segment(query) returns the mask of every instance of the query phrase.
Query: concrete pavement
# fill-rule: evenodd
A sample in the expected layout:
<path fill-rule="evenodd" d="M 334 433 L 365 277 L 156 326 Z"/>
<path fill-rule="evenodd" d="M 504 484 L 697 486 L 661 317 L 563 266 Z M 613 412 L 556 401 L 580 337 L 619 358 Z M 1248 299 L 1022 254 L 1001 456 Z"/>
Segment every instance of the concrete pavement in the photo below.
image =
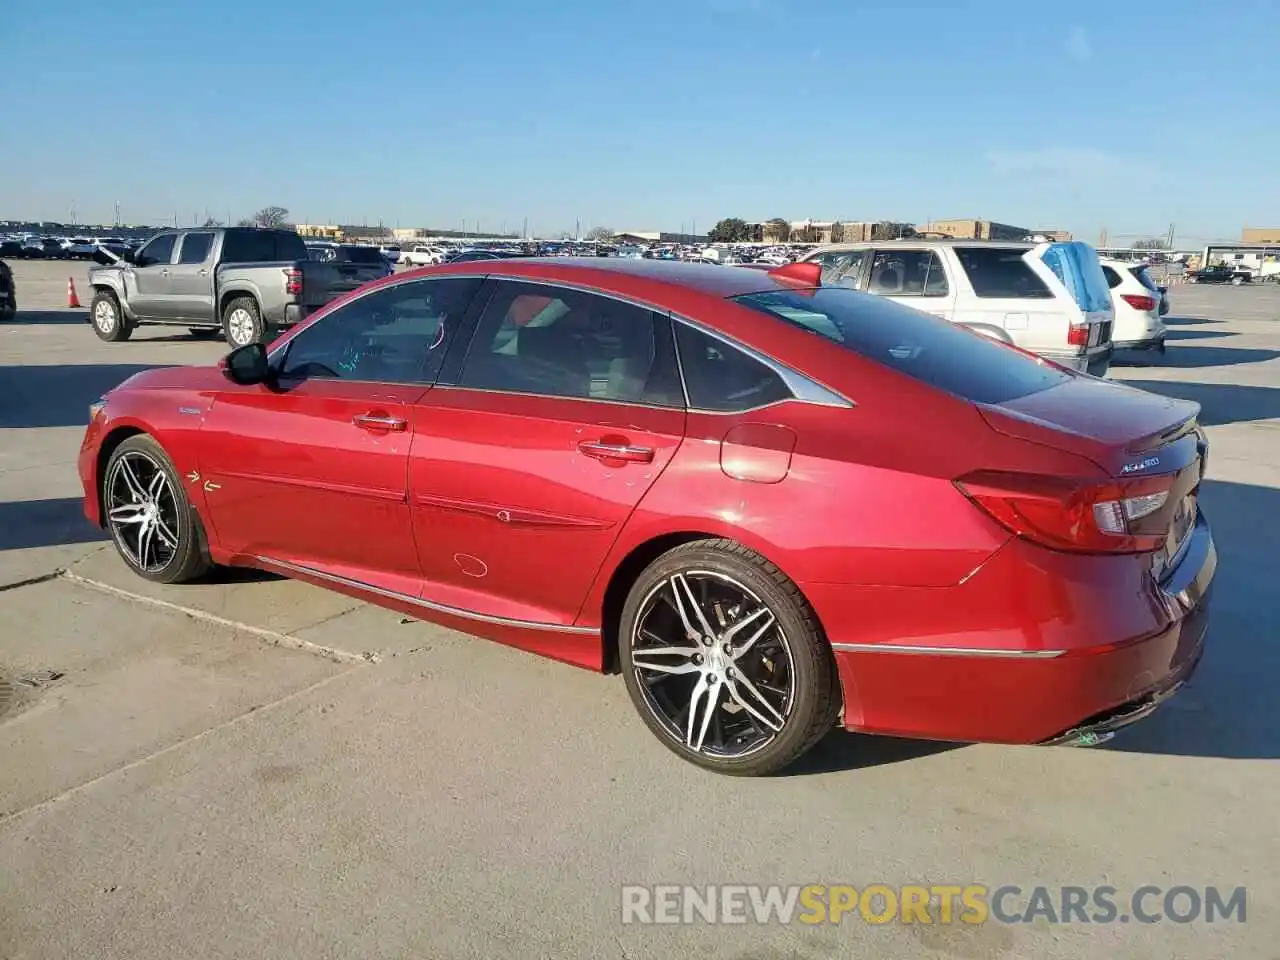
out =
<path fill-rule="evenodd" d="M 246 575 L 185 587 L 158 587 L 129 576 L 98 533 L 79 522 L 74 459 L 88 401 L 139 364 L 209 362 L 220 347 L 149 327 L 125 344 L 102 344 L 76 316 L 54 308 L 64 294 L 68 264 L 17 264 L 20 322 L 0 328 L 0 584 L 50 577 L 0 592 L 0 675 L 58 671 L 62 678 L 27 688 L 0 718 L 0 958 L 230 956 L 655 958 L 994 957 L 1275 957 L 1280 928 L 1279 839 L 1271 825 L 1280 788 L 1280 728 L 1274 723 L 1279 609 L 1268 564 L 1280 530 L 1280 290 L 1175 288 L 1170 352 L 1116 368 L 1115 376 L 1202 402 L 1213 448 L 1205 501 L 1221 553 L 1210 651 L 1189 690 L 1101 750 L 952 746 L 833 735 L 793 775 L 755 782 L 717 777 L 679 762 L 646 733 L 617 678 L 598 677 L 286 580 Z M 1123 895 L 1142 885 L 1248 886 L 1246 923 L 873 925 L 851 917 L 838 926 L 623 926 L 619 887 L 631 883 L 962 884 L 1114 885 Z"/>

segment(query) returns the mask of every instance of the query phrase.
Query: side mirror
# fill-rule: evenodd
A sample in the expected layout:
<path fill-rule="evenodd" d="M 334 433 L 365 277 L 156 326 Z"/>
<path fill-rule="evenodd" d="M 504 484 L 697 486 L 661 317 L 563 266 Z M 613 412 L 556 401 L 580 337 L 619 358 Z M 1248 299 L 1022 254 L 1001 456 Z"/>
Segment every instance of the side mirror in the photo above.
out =
<path fill-rule="evenodd" d="M 224 375 L 234 383 L 241 385 L 249 385 L 265 383 L 271 378 L 272 374 L 265 345 L 258 343 L 251 343 L 231 351 L 220 363 Z"/>

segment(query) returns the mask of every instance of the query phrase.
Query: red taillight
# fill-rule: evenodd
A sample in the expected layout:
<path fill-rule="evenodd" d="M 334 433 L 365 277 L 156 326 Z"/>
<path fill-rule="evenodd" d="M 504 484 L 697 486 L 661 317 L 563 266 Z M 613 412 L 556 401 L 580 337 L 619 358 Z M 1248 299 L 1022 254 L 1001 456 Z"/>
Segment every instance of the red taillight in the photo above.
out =
<path fill-rule="evenodd" d="M 1150 296 L 1134 294 L 1121 294 L 1121 298 L 1130 306 L 1139 311 L 1145 312 L 1156 309 L 1157 305 L 1157 300 Z"/>
<path fill-rule="evenodd" d="M 1169 501 L 1175 478 L 1170 475 L 1131 480 L 1102 482 L 1011 472 L 979 470 L 955 481 L 959 490 L 993 518 L 1015 534 L 1052 549 L 1092 553 L 1128 553 L 1155 550 L 1163 544 L 1172 524 L 1175 505 Z"/>
<path fill-rule="evenodd" d="M 303 275 L 301 269 L 293 267 L 283 269 L 284 276 L 285 294 L 291 296 L 301 296 L 303 287 Z"/>
<path fill-rule="evenodd" d="M 1069 327 L 1067 340 L 1068 345 L 1087 348 L 1089 344 L 1090 330 L 1090 325 L 1086 323 L 1084 324 L 1073 324 Z"/>

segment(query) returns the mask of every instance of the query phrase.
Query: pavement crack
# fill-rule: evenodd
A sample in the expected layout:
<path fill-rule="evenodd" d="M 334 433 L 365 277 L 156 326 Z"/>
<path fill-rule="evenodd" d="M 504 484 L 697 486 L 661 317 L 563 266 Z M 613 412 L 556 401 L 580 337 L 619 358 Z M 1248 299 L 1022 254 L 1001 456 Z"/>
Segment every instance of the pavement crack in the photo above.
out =
<path fill-rule="evenodd" d="M 0 585 L 0 592 L 5 592 L 50 581 L 60 578 L 67 572 L 65 568 L 58 568 L 51 572 Z"/>
<path fill-rule="evenodd" d="M 47 808 L 69 797 L 79 794 L 100 783 L 142 766 L 192 744 L 284 706 L 355 672 L 353 668 L 339 671 L 266 704 L 256 704 L 227 720 L 165 746 L 146 755 L 120 765 L 58 793 L 16 810 L 0 811 L 0 826 L 21 816 Z"/>
<path fill-rule="evenodd" d="M 194 619 L 250 634 L 273 645 L 295 649 L 323 657 L 336 662 L 357 664 L 376 662 L 380 659 L 375 653 L 367 652 L 357 653 L 315 643 L 293 635 L 241 622 L 199 609 L 156 598 L 134 593 L 63 569 L 56 575 L 71 583 L 138 603 L 181 614 Z"/>

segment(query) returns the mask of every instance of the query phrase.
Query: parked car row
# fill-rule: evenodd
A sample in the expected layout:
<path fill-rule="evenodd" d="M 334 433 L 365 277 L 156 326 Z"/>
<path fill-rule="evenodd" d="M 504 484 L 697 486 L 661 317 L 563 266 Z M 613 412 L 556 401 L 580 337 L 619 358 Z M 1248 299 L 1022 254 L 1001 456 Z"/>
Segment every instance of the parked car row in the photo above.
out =
<path fill-rule="evenodd" d="M 27 236 L 0 238 L 0 258 L 21 259 L 46 259 L 91 260 L 99 249 L 106 248 L 120 250 L 136 248 L 136 243 L 116 237 L 44 237 Z"/>

